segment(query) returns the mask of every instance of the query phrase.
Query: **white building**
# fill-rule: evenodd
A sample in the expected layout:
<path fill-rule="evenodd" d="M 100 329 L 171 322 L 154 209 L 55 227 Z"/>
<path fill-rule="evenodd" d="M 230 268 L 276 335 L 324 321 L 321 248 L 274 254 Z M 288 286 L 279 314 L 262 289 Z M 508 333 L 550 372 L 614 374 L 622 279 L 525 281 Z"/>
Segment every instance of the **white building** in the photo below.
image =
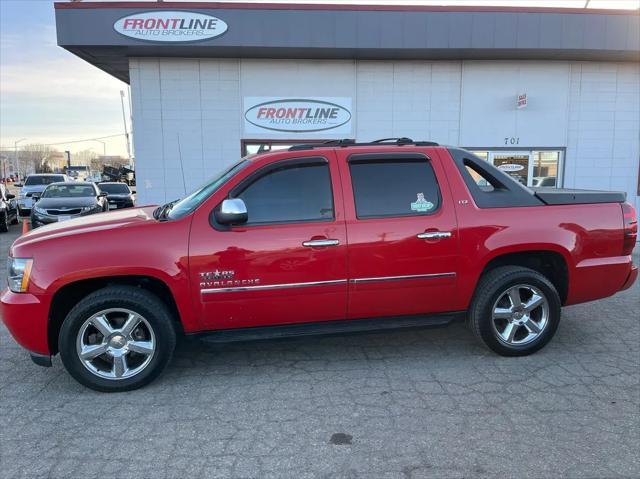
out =
<path fill-rule="evenodd" d="M 640 20 L 637 12 L 604 10 L 475 8 L 228 4 L 140 4 L 85 3 L 57 4 L 58 44 L 131 85 L 139 202 L 162 203 L 182 196 L 191 189 L 244 154 L 306 141 L 352 138 L 362 141 L 391 137 L 407 137 L 466 147 L 497 165 L 503 165 L 527 184 L 626 191 L 630 202 L 640 209 Z"/>

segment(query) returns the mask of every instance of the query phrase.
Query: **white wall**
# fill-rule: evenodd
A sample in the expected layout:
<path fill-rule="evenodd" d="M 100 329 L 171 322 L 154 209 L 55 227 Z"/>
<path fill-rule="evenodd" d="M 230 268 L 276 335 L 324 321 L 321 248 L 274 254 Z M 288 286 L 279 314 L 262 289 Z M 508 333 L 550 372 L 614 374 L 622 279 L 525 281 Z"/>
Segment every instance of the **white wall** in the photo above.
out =
<path fill-rule="evenodd" d="M 472 147 L 499 147 L 512 146 L 512 140 L 519 147 L 562 147 L 566 145 L 566 132 L 569 82 L 569 64 L 565 62 L 478 62 L 470 61 L 463 64 L 463 77 L 460 144 Z M 526 94 L 528 99 L 526 108 L 516 109 L 518 94 Z"/>
<path fill-rule="evenodd" d="M 132 59 L 130 63 L 136 160 L 138 204 L 161 203 L 182 197 L 215 173 L 240 157 L 241 125 L 240 86 L 240 69 L 238 60 L 214 59 L 193 60 L 179 59 Z"/>
<path fill-rule="evenodd" d="M 458 144 L 459 130 L 461 62 L 387 61 L 358 61 L 356 65 L 357 98 L 355 115 L 357 128 L 355 137 L 360 141 L 365 141 L 391 137 L 408 137 L 416 139 L 427 139 L 447 144 Z"/>
<path fill-rule="evenodd" d="M 297 134 L 272 132 L 243 134 L 243 97 L 253 96 L 294 97 L 352 97 L 353 136 L 359 140 L 404 136 L 472 147 L 504 147 L 504 138 L 519 138 L 519 147 L 566 147 L 565 186 L 623 190 L 638 204 L 636 189 L 640 151 L 640 66 L 636 64 L 563 62 L 512 62 L 345 61 L 198 59 L 139 59 L 130 60 L 139 203 L 160 203 L 180 197 L 219 170 L 240 157 L 242 138 L 291 138 Z M 516 95 L 527 92 L 529 103 L 526 109 L 516 110 Z M 315 135 L 300 133 L 297 138 L 344 138 L 326 131 Z"/>
<path fill-rule="evenodd" d="M 571 79 L 568 127 L 568 136 L 565 183 L 565 187 L 627 191 L 630 202 L 640 210 L 640 203 L 637 193 L 638 171 L 640 159 L 640 65 L 632 64 L 575 62 L 571 64 Z"/>

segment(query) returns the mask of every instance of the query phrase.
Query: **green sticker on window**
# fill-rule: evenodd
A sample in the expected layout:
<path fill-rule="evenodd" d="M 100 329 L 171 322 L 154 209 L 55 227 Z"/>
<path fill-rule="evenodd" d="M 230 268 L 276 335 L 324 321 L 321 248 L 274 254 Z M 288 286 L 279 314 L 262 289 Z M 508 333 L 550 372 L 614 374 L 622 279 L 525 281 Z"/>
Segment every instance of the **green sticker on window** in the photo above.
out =
<path fill-rule="evenodd" d="M 434 208 L 434 204 L 428 201 L 424 197 L 424 193 L 417 193 L 417 198 L 416 202 L 411 202 L 411 210 L 419 212 L 426 212 Z"/>

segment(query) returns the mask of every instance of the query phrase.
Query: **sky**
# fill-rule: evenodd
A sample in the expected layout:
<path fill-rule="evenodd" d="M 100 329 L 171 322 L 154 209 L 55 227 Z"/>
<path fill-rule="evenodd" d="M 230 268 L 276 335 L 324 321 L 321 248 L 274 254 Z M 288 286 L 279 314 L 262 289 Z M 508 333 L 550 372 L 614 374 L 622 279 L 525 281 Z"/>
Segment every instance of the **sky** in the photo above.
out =
<path fill-rule="evenodd" d="M 126 151 L 120 96 L 120 89 L 128 95 L 128 86 L 57 46 L 53 0 L 0 0 L 0 150 L 13 149 L 15 141 L 25 138 L 19 145 L 34 143 L 49 144 L 119 135 L 112 138 L 103 138 L 104 145 L 96 140 L 52 145 L 55 149 L 75 151 L 91 149 L 98 154 L 124 155 Z M 400 0 L 395 2 L 391 0 L 308 0 L 302 1 L 280 0 L 280 3 L 397 4 L 430 5 L 478 5 L 570 7 L 583 8 L 587 0 Z M 590 0 L 588 8 L 639 8 L 640 0 Z"/>

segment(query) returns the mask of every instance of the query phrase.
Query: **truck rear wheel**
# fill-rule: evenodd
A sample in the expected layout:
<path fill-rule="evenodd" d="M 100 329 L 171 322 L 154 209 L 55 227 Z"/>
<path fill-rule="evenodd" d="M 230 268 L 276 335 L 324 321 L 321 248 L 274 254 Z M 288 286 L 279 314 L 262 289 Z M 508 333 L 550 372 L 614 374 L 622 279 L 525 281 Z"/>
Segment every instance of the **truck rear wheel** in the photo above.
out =
<path fill-rule="evenodd" d="M 116 392 L 137 389 L 149 383 L 162 373 L 171 359 L 176 341 L 176 335 L 170 312 L 161 300 L 150 292 L 131 286 L 111 286 L 91 293 L 80 301 L 69 313 L 64 321 L 59 334 L 59 348 L 62 361 L 68 372 L 80 383 L 92 389 L 105 392 Z"/>
<path fill-rule="evenodd" d="M 483 276 L 478 284 L 469 313 L 469 321 L 474 334 L 490 349 L 503 356 L 522 356 L 532 354 L 546 345 L 554 335 L 559 323 L 561 314 L 561 300 L 555 287 L 545 276 L 533 270 L 517 266 L 505 266 L 494 269 Z"/>

